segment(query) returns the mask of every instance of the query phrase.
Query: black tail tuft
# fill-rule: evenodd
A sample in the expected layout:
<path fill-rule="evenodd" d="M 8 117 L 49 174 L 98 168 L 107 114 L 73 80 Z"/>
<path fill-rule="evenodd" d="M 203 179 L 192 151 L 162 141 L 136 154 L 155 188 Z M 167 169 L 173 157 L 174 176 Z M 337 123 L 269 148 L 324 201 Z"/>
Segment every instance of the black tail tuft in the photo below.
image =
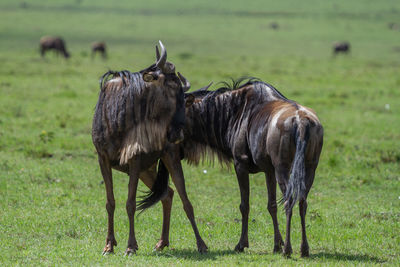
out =
<path fill-rule="evenodd" d="M 305 199 L 306 190 L 305 179 L 305 153 L 307 145 L 308 137 L 308 126 L 302 126 L 297 128 L 295 137 L 296 145 L 296 150 L 291 172 L 285 194 L 283 198 L 285 203 L 285 209 L 290 211 L 298 200 Z M 302 134 L 301 131 L 305 131 Z"/>
<path fill-rule="evenodd" d="M 169 173 L 166 167 L 161 160 L 159 161 L 157 177 L 155 182 L 153 186 L 149 192 L 145 195 L 141 197 L 141 200 L 137 202 L 137 210 L 141 210 L 141 213 L 155 204 L 166 196 L 168 191 L 168 187 Z"/>

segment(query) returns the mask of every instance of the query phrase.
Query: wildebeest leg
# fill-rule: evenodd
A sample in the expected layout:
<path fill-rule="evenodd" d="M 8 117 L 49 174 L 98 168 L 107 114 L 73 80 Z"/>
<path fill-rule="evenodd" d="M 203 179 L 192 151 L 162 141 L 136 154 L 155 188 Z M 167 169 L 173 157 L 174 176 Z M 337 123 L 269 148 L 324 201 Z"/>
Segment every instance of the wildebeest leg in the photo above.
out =
<path fill-rule="evenodd" d="M 292 209 L 288 209 L 287 211 L 286 209 L 286 236 L 284 248 L 284 252 L 283 250 L 284 255 L 290 257 L 290 256 L 292 253 L 292 248 L 290 238 L 291 219 L 292 215 Z"/>
<path fill-rule="evenodd" d="M 117 242 L 114 235 L 114 219 L 115 201 L 113 191 L 112 170 L 108 159 L 99 155 L 99 163 L 104 182 L 106 190 L 107 200 L 106 204 L 106 208 L 108 215 L 108 233 L 106 239 L 106 244 L 103 251 L 103 255 L 110 253 L 113 253 L 113 246 L 117 246 Z"/>
<path fill-rule="evenodd" d="M 154 248 L 154 250 L 161 251 L 164 247 L 169 246 L 169 238 L 170 220 L 172 204 L 174 192 L 172 188 L 168 187 L 168 193 L 167 197 L 162 200 L 161 200 L 163 208 L 163 221 L 161 237 L 159 241 Z"/>
<path fill-rule="evenodd" d="M 195 219 L 193 207 L 188 198 L 186 191 L 185 184 L 182 167 L 180 162 L 179 153 L 167 153 L 162 159 L 171 175 L 173 181 L 175 185 L 179 195 L 182 201 L 184 210 L 192 226 L 196 239 L 198 250 L 201 254 L 207 252 L 208 248 L 203 240 L 200 235 L 196 224 Z"/>
<path fill-rule="evenodd" d="M 161 237 L 154 249 L 160 252 L 164 247 L 169 246 L 169 237 L 170 219 L 172 203 L 174 192 L 172 188 L 168 186 L 168 195 L 162 200 L 161 200 L 163 208 L 163 221 Z M 157 175 L 155 168 L 156 164 L 149 169 L 145 171 L 140 174 L 140 178 L 145 184 L 145 185 L 151 189 L 153 185 Z"/>
<path fill-rule="evenodd" d="M 268 169 L 266 173 L 266 181 L 268 193 L 268 210 L 272 218 L 274 229 L 274 246 L 273 253 L 282 252 L 283 240 L 281 234 L 279 230 L 279 226 L 277 218 L 277 212 L 276 191 L 276 180 L 273 166 L 271 165 Z"/>
<path fill-rule="evenodd" d="M 301 252 L 301 256 L 304 257 L 308 257 L 309 255 L 309 247 L 306 235 L 306 230 L 305 219 L 307 208 L 307 203 L 306 198 L 304 200 L 300 200 L 299 203 L 299 210 L 301 219 L 302 233 Z M 314 167 L 306 167 L 306 197 L 307 197 L 309 191 L 312 185 L 314 179 L 316 166 Z"/>
<path fill-rule="evenodd" d="M 129 163 L 129 177 L 128 194 L 128 198 L 126 204 L 126 208 L 129 220 L 129 226 L 130 226 L 128 243 L 127 248 L 125 254 L 129 256 L 130 255 L 137 252 L 135 251 L 138 250 L 137 240 L 136 242 L 134 227 L 134 216 L 136 209 L 136 195 L 138 183 L 139 175 L 139 166 L 140 166 L 138 158 L 132 158 Z"/>
<path fill-rule="evenodd" d="M 289 178 L 289 172 L 290 168 L 287 168 L 283 166 L 279 166 L 275 168 L 275 175 L 280 187 L 283 194 L 284 195 L 286 191 L 286 186 L 288 182 Z M 292 248 L 290 238 L 291 216 L 292 218 L 292 209 L 287 209 L 286 212 L 286 235 L 284 247 L 283 251 L 284 255 L 288 256 L 289 257 L 292 253 Z"/>
<path fill-rule="evenodd" d="M 241 198 L 240 210 L 242 215 L 242 230 L 240 239 L 238 243 L 235 248 L 235 251 L 243 252 L 245 247 L 249 247 L 248 238 L 248 226 L 249 204 L 249 174 L 247 168 L 245 168 L 238 163 L 235 163 L 235 169 L 239 185 L 240 190 Z"/>

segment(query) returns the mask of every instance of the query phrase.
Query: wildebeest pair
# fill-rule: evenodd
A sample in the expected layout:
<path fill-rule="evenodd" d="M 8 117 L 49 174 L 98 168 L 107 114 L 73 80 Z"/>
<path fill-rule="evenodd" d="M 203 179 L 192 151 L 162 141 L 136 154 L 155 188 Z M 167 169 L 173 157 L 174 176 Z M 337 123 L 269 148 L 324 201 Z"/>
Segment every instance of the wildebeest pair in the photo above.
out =
<path fill-rule="evenodd" d="M 45 36 L 40 39 L 40 53 L 42 57 L 44 57 L 46 52 L 52 50 L 53 50 L 58 54 L 62 54 L 65 58 L 69 58 L 70 56 L 69 52 L 67 52 L 65 41 L 60 37 Z M 91 54 L 92 58 L 96 55 L 94 54 L 100 53 L 104 60 L 107 56 L 106 50 L 106 46 L 104 42 L 94 42 L 91 46 Z"/>
<path fill-rule="evenodd" d="M 226 163 L 233 161 L 240 189 L 241 198 L 240 209 L 242 216 L 242 234 L 234 250 L 243 251 L 248 245 L 249 185 L 249 173 L 265 172 L 268 191 L 268 209 L 272 217 L 274 228 L 274 252 L 283 251 L 285 255 L 290 255 L 292 251 L 290 240 L 290 226 L 293 206 L 299 201 L 302 231 L 301 256 L 309 256 L 309 251 L 305 227 L 305 218 L 307 205 L 306 198 L 313 182 L 322 146 L 323 130 L 318 118 L 313 111 L 286 98 L 272 86 L 258 80 L 250 80 L 242 85 L 238 83 L 231 89 L 225 87 L 214 91 L 209 91 L 205 88 L 184 95 L 190 84 L 181 74 L 176 75 L 173 64 L 166 61 L 166 52 L 161 43 L 161 56 L 157 54 L 157 63 L 142 71 L 136 73 L 124 72 L 108 72 L 101 80 L 101 90 L 93 122 L 93 141 L 98 152 L 101 171 L 105 182 L 107 195 L 108 231 L 104 253 L 112 252 L 116 241 L 114 235 L 113 218 L 115 203 L 113 193 L 111 167 L 129 174 L 129 192 L 126 206 L 130 224 L 130 230 L 127 251 L 128 255 L 137 251 L 137 245 L 134 232 L 134 214 L 136 210 L 135 196 L 139 177 L 153 191 L 139 203 L 138 209 L 146 209 L 161 199 L 163 206 L 163 226 L 160 240 L 156 245 L 157 251 L 169 245 L 169 228 L 173 191 L 168 185 L 168 172 L 171 172 L 172 179 L 183 202 L 184 209 L 192 225 L 196 238 L 199 252 L 207 252 L 207 246 L 201 238 L 196 225 L 192 206 L 186 194 L 184 179 L 180 159 L 185 158 L 191 163 L 197 164 L 207 155 L 217 154 L 219 160 Z M 286 212 L 286 238 L 284 244 L 279 230 L 277 218 L 276 185 L 277 181 L 283 193 L 283 199 Z M 155 169 L 158 158 L 161 159 L 157 174 Z"/>

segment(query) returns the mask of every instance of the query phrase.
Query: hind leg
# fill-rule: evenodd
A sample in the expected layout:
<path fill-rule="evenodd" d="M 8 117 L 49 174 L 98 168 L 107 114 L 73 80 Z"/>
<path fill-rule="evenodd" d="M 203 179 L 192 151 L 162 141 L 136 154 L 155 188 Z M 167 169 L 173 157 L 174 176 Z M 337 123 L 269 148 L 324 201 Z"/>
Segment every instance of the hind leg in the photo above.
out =
<path fill-rule="evenodd" d="M 162 231 L 160 239 L 153 250 L 161 251 L 164 247 L 169 246 L 169 239 L 170 219 L 171 211 L 174 192 L 172 188 L 168 186 L 168 195 L 162 200 L 161 200 L 163 208 L 163 218 Z M 140 178 L 145 184 L 149 188 L 151 189 L 153 185 L 157 175 L 155 168 L 156 165 L 153 165 L 151 168 L 141 173 Z"/>
<path fill-rule="evenodd" d="M 315 168 L 313 167 L 308 167 L 307 165 L 306 172 L 306 192 L 305 199 L 300 200 L 299 203 L 299 211 L 301 219 L 302 234 L 301 249 L 301 256 L 304 257 L 309 257 L 309 247 L 307 239 L 306 232 L 305 218 L 307 210 L 307 201 L 306 199 L 313 182 L 315 174 Z"/>
<path fill-rule="evenodd" d="M 281 190 L 283 194 L 284 195 L 286 191 L 287 185 L 289 178 L 289 172 L 290 168 L 286 168 L 285 166 L 279 166 L 275 168 L 275 175 Z M 284 255 L 289 257 L 292 253 L 292 249 L 290 237 L 291 220 L 292 216 L 292 209 L 286 209 L 286 234 L 284 247 L 283 252 Z"/>
<path fill-rule="evenodd" d="M 276 180 L 273 166 L 271 165 L 268 169 L 266 173 L 266 181 L 268 193 L 268 210 L 272 218 L 274 229 L 274 246 L 273 253 L 282 252 L 282 246 L 284 245 L 283 240 L 281 234 L 279 230 L 279 226 L 277 218 L 277 212 L 276 191 Z"/>

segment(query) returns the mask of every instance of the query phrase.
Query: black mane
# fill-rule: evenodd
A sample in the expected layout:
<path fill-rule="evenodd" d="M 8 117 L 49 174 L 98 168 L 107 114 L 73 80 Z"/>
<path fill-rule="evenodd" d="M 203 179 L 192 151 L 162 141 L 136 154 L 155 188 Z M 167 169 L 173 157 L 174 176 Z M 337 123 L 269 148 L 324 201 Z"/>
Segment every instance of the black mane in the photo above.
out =
<path fill-rule="evenodd" d="M 252 77 L 245 76 L 235 79 L 231 78 L 231 80 L 229 81 L 222 81 L 217 84 L 222 84 L 222 86 L 215 90 L 211 91 L 201 89 L 188 93 L 187 93 L 199 98 L 204 98 L 204 100 L 210 99 L 229 91 L 234 91 L 242 88 L 243 87 L 257 83 L 261 83 L 265 85 L 274 91 L 281 97 L 286 100 L 290 100 L 287 98 L 279 91 L 276 88 L 269 84 L 256 77 Z"/>
<path fill-rule="evenodd" d="M 125 84 L 125 79 L 123 78 L 131 79 L 133 73 L 127 70 L 117 71 L 108 70 L 110 71 L 108 71 L 100 77 L 99 81 L 100 89 L 104 88 L 104 84 L 108 81 L 114 78 L 119 77 L 120 77 L 123 83 L 124 86 Z"/>
<path fill-rule="evenodd" d="M 236 79 L 230 78 L 231 80 L 230 82 L 224 81 L 218 82 L 221 84 L 223 84 L 223 87 L 221 87 L 217 90 L 224 89 L 228 90 L 230 91 L 238 89 L 241 87 L 251 84 L 252 84 L 255 82 L 260 82 L 262 81 L 258 78 L 254 77 L 243 76 Z"/>

